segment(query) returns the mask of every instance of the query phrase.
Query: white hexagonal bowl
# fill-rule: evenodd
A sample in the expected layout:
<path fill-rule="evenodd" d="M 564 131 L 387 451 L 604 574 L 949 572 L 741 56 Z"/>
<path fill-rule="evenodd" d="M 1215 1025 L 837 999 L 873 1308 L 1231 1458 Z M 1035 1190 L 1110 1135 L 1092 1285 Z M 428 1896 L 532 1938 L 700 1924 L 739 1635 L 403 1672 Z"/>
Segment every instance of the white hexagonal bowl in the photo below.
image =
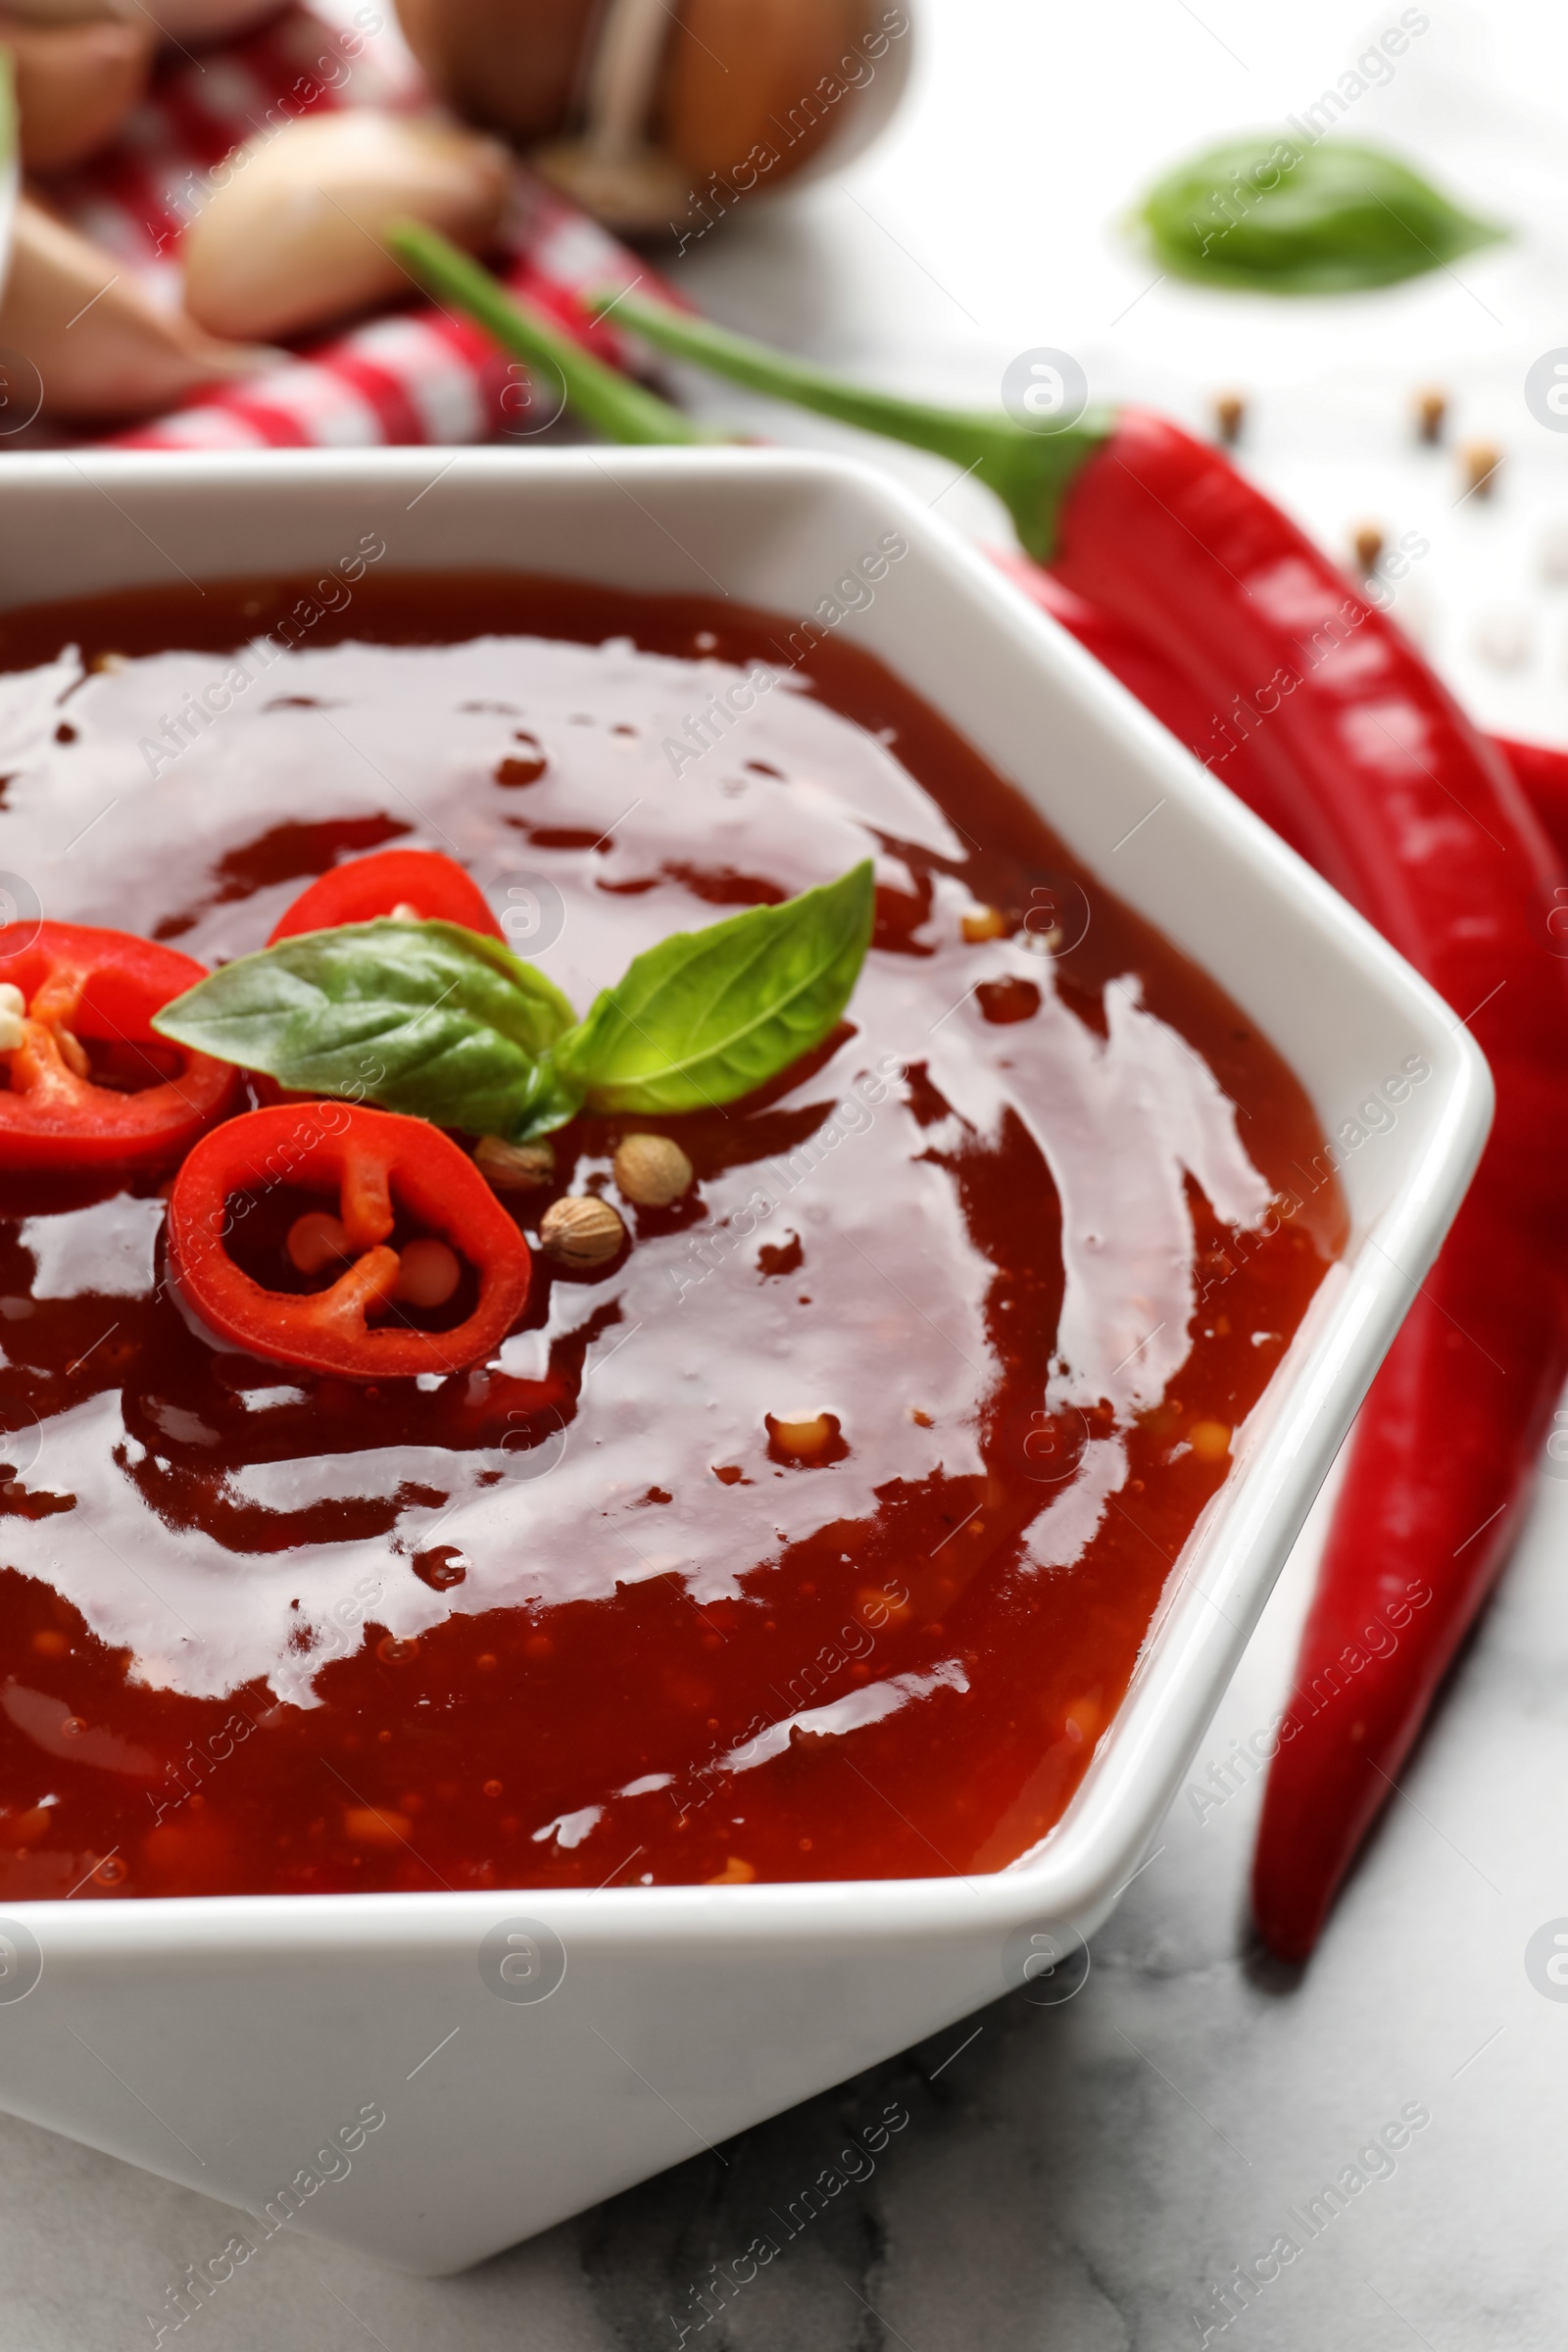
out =
<path fill-rule="evenodd" d="M 285 2225 L 423 2274 L 458 2270 L 890 2054 L 1004 1992 L 1031 1934 L 1086 1936 L 1105 1916 L 1157 1828 L 1359 1400 L 1462 1195 L 1490 1118 L 1490 1077 L 1467 1032 L 1388 946 L 967 544 L 871 468 L 778 451 L 532 451 L 13 457 L 0 467 L 0 600 L 9 605 L 173 578 L 305 570 L 372 528 L 396 567 L 513 566 L 640 590 L 722 592 L 792 616 L 807 612 L 885 530 L 902 531 L 910 551 L 844 628 L 938 708 L 1034 802 L 1081 858 L 1152 921 L 1217 978 L 1289 1058 L 1331 1134 L 1386 1073 L 1418 1053 L 1433 1070 L 1391 1127 L 1344 1165 L 1353 1235 L 1246 1431 L 1234 1470 L 1182 1554 L 1135 1679 L 1062 1822 L 1034 1852 L 996 1876 L 846 1884 L 37 1903 L 0 1917 L 0 2106 L 228 2202 L 247 2244 Z"/>

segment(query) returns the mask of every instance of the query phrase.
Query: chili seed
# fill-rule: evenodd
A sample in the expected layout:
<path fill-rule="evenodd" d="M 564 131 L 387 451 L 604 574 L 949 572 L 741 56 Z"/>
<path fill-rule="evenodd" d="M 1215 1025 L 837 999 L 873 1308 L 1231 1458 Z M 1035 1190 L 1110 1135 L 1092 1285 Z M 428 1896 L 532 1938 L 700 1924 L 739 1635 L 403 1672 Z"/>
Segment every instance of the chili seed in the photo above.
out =
<path fill-rule="evenodd" d="M 343 1833 L 351 1842 L 384 1846 L 389 1846 L 406 1841 L 412 1823 L 407 1815 L 367 1805 L 346 1808 L 342 1817 Z"/>
<path fill-rule="evenodd" d="M 1246 417 L 1246 403 L 1240 394 L 1231 392 L 1218 395 L 1213 402 L 1213 413 L 1216 431 L 1219 439 L 1227 447 L 1235 446 L 1240 437 Z"/>
<path fill-rule="evenodd" d="M 1437 387 L 1427 387 L 1417 393 L 1414 404 L 1417 428 L 1420 439 L 1429 444 L 1436 444 L 1441 439 L 1447 413 L 1447 396 Z"/>
<path fill-rule="evenodd" d="M 411 922 L 422 920 L 418 908 L 411 902 L 403 901 L 396 904 L 391 910 L 390 919 Z"/>
<path fill-rule="evenodd" d="M 737 1885 L 753 1883 L 757 1877 L 756 1868 L 742 1858 L 728 1856 L 723 1871 L 706 1881 L 710 1885 Z"/>
<path fill-rule="evenodd" d="M 1001 910 L 989 906 L 970 910 L 961 917 L 961 930 L 964 941 L 969 944 L 977 944 L 1005 936 L 1006 920 Z"/>
<path fill-rule="evenodd" d="M 16 1052 L 24 1043 L 25 1036 L 25 1023 L 21 1015 L 8 1006 L 0 1006 L 0 1054 L 10 1054 Z"/>
<path fill-rule="evenodd" d="M 433 1238 L 415 1241 L 402 1250 L 394 1295 L 401 1301 L 422 1308 L 435 1308 L 447 1303 L 456 1292 L 462 1277 L 462 1264 L 456 1252 L 445 1242 Z"/>
<path fill-rule="evenodd" d="M 90 1075 L 90 1065 L 87 1054 L 78 1039 L 67 1028 L 60 1026 L 54 1032 L 62 1057 L 68 1067 L 78 1079 L 87 1080 Z"/>
<path fill-rule="evenodd" d="M 1225 1425 L 1213 1419 L 1202 1419 L 1194 1423 L 1187 1432 L 1187 1441 L 1196 1458 L 1206 1463 L 1215 1463 L 1226 1459 L 1230 1450 L 1232 1431 Z"/>
<path fill-rule="evenodd" d="M 352 1254 L 345 1226 L 339 1218 L 327 1211 L 314 1210 L 302 1214 L 290 1227 L 285 1246 L 289 1260 L 299 1272 L 310 1275 L 318 1273 L 335 1261 L 346 1261 Z"/>
<path fill-rule="evenodd" d="M 1352 546 L 1357 566 L 1363 574 L 1369 574 L 1375 570 L 1382 557 L 1385 546 L 1384 532 L 1375 524 L 1365 523 L 1355 529 L 1352 539 Z"/>
<path fill-rule="evenodd" d="M 1475 439 L 1463 444 L 1458 452 L 1465 496 L 1472 494 L 1485 498 L 1492 495 L 1502 461 L 1502 452 L 1495 443 L 1485 439 Z"/>

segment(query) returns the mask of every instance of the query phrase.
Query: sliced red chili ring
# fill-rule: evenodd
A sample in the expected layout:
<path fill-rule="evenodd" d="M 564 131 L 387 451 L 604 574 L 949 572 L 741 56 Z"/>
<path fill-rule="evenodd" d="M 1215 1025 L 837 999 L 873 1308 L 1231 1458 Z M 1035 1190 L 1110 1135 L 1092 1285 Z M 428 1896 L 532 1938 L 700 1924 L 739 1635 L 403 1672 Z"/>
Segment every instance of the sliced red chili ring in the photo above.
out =
<path fill-rule="evenodd" d="M 501 1342 L 526 1300 L 532 1267 L 527 1244 L 482 1175 L 460 1148 L 424 1120 L 333 1102 L 264 1108 L 229 1121 L 195 1146 L 175 1178 L 169 1208 L 170 1266 L 180 1295 L 214 1336 L 253 1355 L 363 1381 L 451 1372 L 484 1357 Z M 354 1260 L 328 1287 L 310 1295 L 268 1289 L 237 1264 L 226 1244 L 249 1200 L 278 1185 L 334 1199 Z M 434 1331 L 373 1325 L 371 1318 L 392 1310 L 401 1259 L 389 1243 L 400 1210 L 413 1222 L 447 1241 L 478 1277 L 478 1302 L 455 1328 Z"/>
<path fill-rule="evenodd" d="M 153 1014 L 207 976 L 204 965 L 172 948 L 112 929 L 45 922 L 0 928 L 0 986 L 18 991 L 0 1005 L 0 1062 L 9 1064 L 8 1086 L 0 1094 L 0 1168 L 26 1169 L 172 1160 L 229 1106 L 238 1089 L 238 1073 L 229 1065 L 192 1050 L 171 1047 L 151 1029 Z"/>
<path fill-rule="evenodd" d="M 280 917 L 270 936 L 269 945 L 304 933 L 377 919 L 408 910 L 420 919 L 447 920 L 500 940 L 505 937 L 482 893 L 462 866 L 440 853 L 393 848 L 354 859 L 332 869 L 312 883 Z"/>

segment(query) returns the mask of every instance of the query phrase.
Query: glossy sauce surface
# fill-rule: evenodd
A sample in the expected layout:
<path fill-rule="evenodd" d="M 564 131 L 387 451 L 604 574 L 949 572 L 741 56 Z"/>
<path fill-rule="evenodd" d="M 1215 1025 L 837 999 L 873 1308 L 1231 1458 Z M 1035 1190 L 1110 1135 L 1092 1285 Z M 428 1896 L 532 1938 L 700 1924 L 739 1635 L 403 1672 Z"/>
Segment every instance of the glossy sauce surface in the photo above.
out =
<path fill-rule="evenodd" d="M 655 1126 L 679 1137 L 699 1181 L 672 1209 L 622 1207 L 633 1242 L 610 1266 L 565 1273 L 540 1256 L 524 1318 L 490 1363 L 445 1381 L 363 1389 L 218 1351 L 189 1328 L 163 1286 L 161 1178 L 0 1178 L 0 1392 L 12 1475 L 0 1484 L 0 1898 L 937 1875 L 1004 1866 L 1059 1818 L 1123 1692 L 1175 1562 L 1344 1234 L 1332 1182 L 1283 1222 L 1269 1204 L 1322 1143 L 1298 1084 L 1224 995 L 1073 861 L 1017 794 L 879 664 L 831 640 L 787 672 L 782 622 L 727 605 L 622 596 L 511 577 L 368 577 L 292 651 L 234 659 L 300 602 L 306 583 L 233 583 L 8 614 L 0 625 L 0 862 L 52 917 L 141 930 L 212 962 L 255 948 L 310 877 L 392 841 L 455 855 L 580 1010 L 654 940 L 878 860 L 879 929 L 845 1025 L 760 1098 L 678 1120 L 579 1121 L 559 1137 L 555 1185 L 512 1201 L 528 1236 L 559 1193 L 604 1190 L 620 1135 Z M 773 686 L 698 756 L 690 724 L 754 662 L 778 665 Z"/>

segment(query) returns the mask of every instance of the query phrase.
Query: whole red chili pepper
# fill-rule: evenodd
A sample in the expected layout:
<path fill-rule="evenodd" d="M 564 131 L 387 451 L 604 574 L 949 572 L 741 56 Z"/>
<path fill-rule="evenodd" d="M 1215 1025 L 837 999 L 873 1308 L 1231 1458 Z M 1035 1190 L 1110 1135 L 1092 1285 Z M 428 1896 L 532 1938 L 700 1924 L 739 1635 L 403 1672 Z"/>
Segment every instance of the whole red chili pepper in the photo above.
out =
<path fill-rule="evenodd" d="M 1139 633 L 1151 601 L 1117 592 L 1114 620 L 1086 599 L 1096 580 L 1089 564 L 1043 571 L 1015 561 L 1006 565 L 1061 620 L 1241 795 L 1343 887 L 1471 1022 L 1492 1063 L 1498 1094 L 1494 1134 L 1452 1232 L 1372 1387 L 1356 1424 L 1267 1785 L 1253 1872 L 1253 1914 L 1271 1948 L 1298 1961 L 1312 1949 L 1344 1874 L 1385 1801 L 1458 1646 L 1503 1562 L 1568 1363 L 1568 1260 L 1561 1229 L 1566 1202 L 1545 1145 L 1565 1111 L 1564 990 L 1547 954 L 1550 856 L 1487 747 L 1438 685 L 1409 694 L 1417 658 L 1360 598 L 1343 644 L 1360 674 L 1339 695 L 1332 651 L 1295 691 L 1325 691 L 1324 740 L 1302 744 L 1295 775 L 1285 731 L 1254 723 L 1214 757 L 1214 714 L 1226 672 L 1171 629 L 1157 648 Z M 1291 552 L 1244 529 L 1219 541 L 1218 558 L 1250 586 L 1257 565 L 1294 562 L 1293 601 L 1315 572 L 1325 616 L 1345 611 L 1345 582 L 1303 542 Z M 1155 477 L 1175 529 L 1195 519 L 1176 479 Z M 1099 517 L 1073 514 L 1069 498 L 1064 532 L 1096 531 Z M 1373 767 L 1347 760 L 1359 728 Z M 1203 564 L 1177 548 L 1192 592 Z M 1568 761 L 1563 761 L 1561 811 L 1568 818 Z M 1064 597 L 1059 570 L 1080 593 Z M 1415 759 L 1392 757 L 1401 740 Z"/>
<path fill-rule="evenodd" d="M 0 928 L 0 1033 L 8 1079 L 0 1091 L 0 1169 L 62 1168 L 171 1161 L 228 1106 L 238 1090 L 238 1073 L 227 1064 L 186 1048 L 172 1049 L 152 1031 L 152 1015 L 207 976 L 203 965 L 172 948 L 111 929 L 44 922 Z"/>
<path fill-rule="evenodd" d="M 1548 954 L 1549 856 L 1499 771 L 1496 750 L 1472 735 L 1441 687 L 1409 694 L 1416 656 L 1363 605 L 1348 647 L 1361 672 L 1338 698 L 1332 655 L 1318 666 L 1326 742 L 1304 742 L 1293 776 L 1290 745 L 1254 726 L 1208 764 L 1326 871 L 1440 988 L 1481 1037 L 1498 1088 L 1494 1134 L 1455 1224 L 1372 1387 L 1356 1423 L 1266 1789 L 1253 1871 L 1253 1911 L 1266 1942 L 1284 1958 L 1302 1960 L 1315 1944 L 1341 1880 L 1389 1793 L 1453 1656 L 1507 1555 L 1544 1434 L 1568 1370 L 1568 1260 L 1561 1229 L 1567 1205 L 1547 1143 L 1568 1108 L 1562 989 Z M 1115 621 L 1037 566 L 1011 561 L 1008 569 L 1175 731 L 1202 758 L 1214 726 L 1204 715 L 1204 665 L 1171 629 L 1157 650 L 1119 614 L 1147 615 L 1150 599 L 1119 596 Z M 1503 747 L 1568 854 L 1568 764 Z M 1246 583 L 1281 556 L 1246 528 L 1220 540 L 1219 558 Z M 1306 596 L 1309 557 L 1327 611 L 1344 609 L 1343 584 L 1321 559 L 1298 547 L 1291 599 Z M 1157 486 L 1177 528 L 1193 512 L 1167 474 Z M 1358 725 L 1373 772 L 1334 752 L 1355 747 Z M 1062 567 L 1080 590 L 1090 586 L 1085 565 Z M 1068 508 L 1074 536 L 1097 525 Z M 1202 577 L 1198 551 L 1182 568 Z"/>
<path fill-rule="evenodd" d="M 179 1169 L 169 1201 L 170 1267 L 178 1294 L 216 1338 L 252 1354 L 331 1375 L 368 1381 L 450 1372 L 477 1361 L 499 1345 L 526 1301 L 532 1262 L 523 1237 L 470 1158 L 438 1129 L 421 1119 L 332 1102 L 263 1108 L 227 1122 L 198 1143 Z M 340 1250 L 294 1254 L 294 1227 L 288 1248 L 294 1268 L 326 1273 L 346 1255 L 346 1269 L 313 1292 L 270 1287 L 237 1264 L 229 1246 L 256 1202 L 281 1187 L 334 1199 L 339 1218 L 310 1212 L 297 1223 L 338 1228 Z M 448 1242 L 477 1276 L 477 1298 L 451 1328 L 420 1328 L 399 1315 L 401 1256 L 390 1244 L 400 1217 Z M 286 1273 L 282 1248 L 275 1253 L 278 1275 Z"/>
<path fill-rule="evenodd" d="M 498 940 L 505 937 L 481 891 L 463 867 L 442 853 L 395 848 L 357 858 L 329 870 L 309 885 L 279 918 L 269 937 L 269 946 L 293 936 L 397 914 L 455 922 Z"/>
<path fill-rule="evenodd" d="M 1257 761 L 1250 733 L 1215 750 L 1214 713 L 1200 689 L 1133 631 L 1065 587 L 1053 571 L 1014 551 L 991 550 L 993 560 L 1028 598 L 1065 628 L 1223 782 L 1304 855 L 1286 810 L 1272 788 L 1270 772 Z M 1568 869 L 1568 750 L 1494 736 L 1492 745 L 1503 757 L 1558 860 Z M 1568 883 L 1555 884 L 1545 914 L 1545 932 L 1557 954 L 1568 956 Z"/>
<path fill-rule="evenodd" d="M 1568 862 L 1568 751 L 1500 737 L 1494 739 L 1530 804 L 1558 859 Z M 1568 889 L 1560 886 L 1553 891 L 1548 928 L 1560 954 L 1568 951 Z M 1561 913 L 1560 924 L 1553 929 L 1551 915 Z"/>
<path fill-rule="evenodd" d="M 1002 497 L 1029 553 L 1073 596 L 1078 627 L 1189 743 L 1353 902 L 1444 995 L 1489 1055 L 1498 1100 L 1493 1135 L 1456 1223 L 1362 1406 L 1266 1794 L 1252 1892 L 1258 1926 L 1276 1952 L 1298 1959 L 1314 1944 L 1341 1879 L 1386 1798 L 1443 1677 L 1513 1542 L 1520 1496 L 1568 1366 L 1568 1198 L 1555 1146 L 1568 1104 L 1568 986 L 1540 929 L 1550 887 L 1549 850 L 1508 768 L 1385 615 L 1218 453 L 1161 418 L 1133 410 L 1038 434 L 1003 416 L 962 416 L 864 390 L 631 294 L 615 297 L 619 321 L 670 352 L 758 389 L 956 460 Z M 427 281 L 465 302 L 466 263 L 450 268 L 426 238 L 412 259 Z M 554 360 L 549 339 L 528 317 L 507 338 L 524 356 Z M 645 392 L 630 438 L 649 439 Z M 613 408 L 596 385 L 599 423 Z"/>

